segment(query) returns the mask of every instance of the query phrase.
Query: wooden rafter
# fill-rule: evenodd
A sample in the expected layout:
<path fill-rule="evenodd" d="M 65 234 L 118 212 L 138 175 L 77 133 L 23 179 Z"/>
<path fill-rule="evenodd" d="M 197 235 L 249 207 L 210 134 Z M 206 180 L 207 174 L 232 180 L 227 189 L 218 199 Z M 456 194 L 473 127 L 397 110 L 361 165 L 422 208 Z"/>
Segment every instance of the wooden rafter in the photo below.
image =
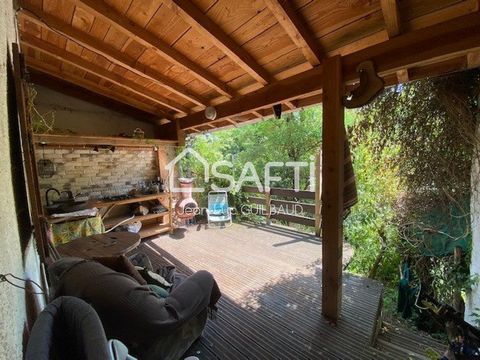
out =
<path fill-rule="evenodd" d="M 42 52 L 69 64 L 96 75 L 101 78 L 109 81 L 136 94 L 180 113 L 187 114 L 189 110 L 178 104 L 176 104 L 170 100 L 146 88 L 115 73 L 109 71 L 74 54 L 59 48 L 47 42 L 23 33 L 21 35 L 22 43 L 38 51 Z"/>
<path fill-rule="evenodd" d="M 398 83 L 402 84 L 405 83 L 409 82 L 409 74 L 408 69 L 401 69 L 403 70 L 399 70 L 396 72 Z"/>
<path fill-rule="evenodd" d="M 227 121 L 233 125 L 236 126 L 239 124 L 237 122 L 230 118 L 226 118 L 226 122 Z"/>
<path fill-rule="evenodd" d="M 99 86 L 90 81 L 86 80 L 82 77 L 75 75 L 63 72 L 58 69 L 54 69 L 50 66 L 47 66 L 42 62 L 35 58 L 27 57 L 26 60 L 27 66 L 41 73 L 49 75 L 58 79 L 70 82 L 87 90 L 131 106 L 157 116 L 160 118 L 165 116 L 160 111 L 156 110 L 153 106 L 146 104 L 126 95 L 121 94 Z"/>
<path fill-rule="evenodd" d="M 91 51 L 106 58 L 113 63 L 126 69 L 145 79 L 149 80 L 186 99 L 197 105 L 208 106 L 210 102 L 197 94 L 192 94 L 189 90 L 173 81 L 168 77 L 152 69 L 146 70 L 139 63 L 122 52 L 110 46 L 90 35 L 71 26 L 44 12 L 28 3 L 25 3 L 19 14 L 25 20 L 60 34 Z"/>
<path fill-rule="evenodd" d="M 381 0 L 381 6 L 387 31 L 390 38 L 397 36 L 401 33 L 401 23 L 399 10 L 397 0 Z"/>
<path fill-rule="evenodd" d="M 480 13 L 476 12 L 425 28 L 400 35 L 388 41 L 343 57 L 343 66 L 346 82 L 350 83 L 359 77 L 355 74 L 357 65 L 365 60 L 370 59 L 375 63 L 377 72 L 382 76 L 395 71 L 416 66 L 425 65 L 445 60 L 480 49 Z"/>
<path fill-rule="evenodd" d="M 357 64 L 367 60 L 372 60 L 381 76 L 386 76 L 399 70 L 416 66 L 426 65 L 480 50 L 480 13 L 473 13 L 446 22 L 401 35 L 390 40 L 343 57 L 342 62 L 344 78 L 347 85 L 358 81 Z M 266 86 L 256 91 L 216 106 L 218 119 L 234 116 L 238 114 L 243 114 L 278 103 L 320 93 L 322 88 L 321 77 L 323 68 L 319 66 L 313 69 Z M 204 117 L 203 111 L 187 116 L 179 120 L 181 128 L 185 129 L 209 122 Z"/>
<path fill-rule="evenodd" d="M 296 108 L 296 106 L 294 102 L 294 100 L 290 101 L 285 101 L 284 103 L 288 108 L 292 110 Z"/>
<path fill-rule="evenodd" d="M 476 51 L 478 52 L 472 52 L 467 54 L 467 68 L 470 69 L 480 67 L 480 51 Z"/>
<path fill-rule="evenodd" d="M 264 85 L 271 82 L 273 78 L 265 69 L 260 66 L 252 56 L 232 39 L 214 22 L 189 0 L 167 0 L 166 2 L 172 10 L 181 17 L 194 29 L 201 34 L 232 59 L 235 63 L 241 67 L 257 81 Z"/>
<path fill-rule="evenodd" d="M 317 40 L 312 33 L 305 22 L 296 11 L 291 0 L 264 0 L 268 8 L 272 12 L 279 23 L 285 30 L 294 43 L 299 47 L 306 58 L 312 66 L 316 66 L 320 64 L 323 56 L 323 52 Z"/>
<path fill-rule="evenodd" d="M 260 111 L 254 110 L 249 113 L 253 114 L 255 117 L 259 118 L 263 118 L 263 114 Z"/>
<path fill-rule="evenodd" d="M 93 14 L 110 25 L 117 28 L 146 47 L 152 49 L 159 55 L 174 64 L 180 66 L 188 71 L 199 80 L 210 86 L 220 93 L 230 98 L 234 96 L 234 91 L 221 81 L 202 67 L 191 60 L 186 56 L 173 48 L 148 31 L 134 23 L 124 15 L 119 13 L 113 8 L 102 1 L 94 0 L 72 0 L 75 5 L 80 7 Z"/>
<path fill-rule="evenodd" d="M 308 71 L 264 87 L 256 91 L 222 104 L 216 105 L 217 115 L 217 119 L 223 119 L 229 117 L 251 113 L 259 109 L 272 106 L 279 103 L 304 95 L 312 94 L 320 91 L 322 82 L 317 79 L 321 78 L 322 71 L 321 66 Z M 178 120 L 184 129 L 210 122 L 205 120 L 203 112 L 199 112 Z"/>
<path fill-rule="evenodd" d="M 151 114 L 121 101 L 111 99 L 110 97 L 88 90 L 82 87 L 54 76 L 50 75 L 45 72 L 37 71 L 32 67 L 30 66 L 28 80 L 33 83 L 67 95 L 102 107 L 112 109 L 117 112 L 125 114 L 138 120 L 150 123 L 154 120 Z"/>

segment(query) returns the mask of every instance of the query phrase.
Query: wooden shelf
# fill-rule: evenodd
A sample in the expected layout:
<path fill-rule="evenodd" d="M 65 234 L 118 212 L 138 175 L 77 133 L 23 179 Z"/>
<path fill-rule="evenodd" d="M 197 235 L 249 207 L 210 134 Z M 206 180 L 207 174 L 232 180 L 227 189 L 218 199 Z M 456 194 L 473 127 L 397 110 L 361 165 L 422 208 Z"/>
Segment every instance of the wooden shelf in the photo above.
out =
<path fill-rule="evenodd" d="M 141 229 L 139 233 L 139 234 L 142 239 L 157 235 L 168 232 L 171 230 L 170 225 L 167 223 L 163 224 L 155 223 L 157 224 L 152 224 L 144 225 Z"/>
<path fill-rule="evenodd" d="M 153 213 L 145 215 L 131 217 L 127 215 L 122 216 L 106 217 L 104 219 L 105 228 L 108 230 L 123 220 L 126 221 L 121 225 L 132 223 L 138 221 L 142 222 L 142 227 L 139 233 L 142 239 L 170 231 L 171 230 L 172 216 L 172 210 L 167 208 L 167 210 L 161 213 L 155 214 Z M 172 206 L 171 201 L 170 193 L 161 193 L 159 194 L 154 194 L 135 197 L 129 199 L 114 201 L 101 201 L 93 205 L 100 208 L 107 208 L 106 212 L 104 212 L 104 216 L 107 215 L 112 208 L 117 206 L 159 199 L 169 199 L 169 206 Z M 156 219 L 162 219 L 162 223 L 157 223 L 159 222 L 145 224 L 145 221 Z M 166 221 L 164 217 L 168 217 Z"/>
<path fill-rule="evenodd" d="M 82 135 L 66 135 L 44 134 L 34 134 L 33 138 L 35 145 L 58 146 L 89 146 L 109 145 L 121 147 L 140 147 L 151 148 L 155 146 L 175 145 L 178 141 L 174 140 L 144 139 L 125 138 L 119 137 L 84 136 Z"/>
<path fill-rule="evenodd" d="M 99 208 L 108 207 L 112 205 L 121 205 L 140 202 L 164 198 L 168 198 L 169 194 L 170 193 L 161 193 L 159 194 L 154 194 L 138 196 L 122 200 L 110 201 L 100 201 L 92 205 L 93 206 Z"/>
<path fill-rule="evenodd" d="M 127 220 L 120 225 L 123 225 L 130 224 L 137 221 L 143 221 L 152 219 L 156 219 L 161 217 L 169 215 L 169 211 L 168 210 L 161 213 L 155 213 L 144 215 L 138 216 L 134 216 L 132 219 L 129 215 L 108 218 L 104 220 L 104 225 L 107 230 L 116 225 L 120 223 L 121 221 L 125 220 Z"/>

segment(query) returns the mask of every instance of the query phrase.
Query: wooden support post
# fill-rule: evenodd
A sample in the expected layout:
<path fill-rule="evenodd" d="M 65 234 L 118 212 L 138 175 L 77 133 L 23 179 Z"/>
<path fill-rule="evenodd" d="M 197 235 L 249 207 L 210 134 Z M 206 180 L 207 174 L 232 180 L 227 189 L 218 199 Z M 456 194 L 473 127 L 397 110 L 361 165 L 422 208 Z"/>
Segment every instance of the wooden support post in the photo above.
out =
<path fill-rule="evenodd" d="M 44 263 L 48 254 L 48 241 L 46 237 L 45 229 L 40 218 L 43 212 L 40 196 L 34 147 L 32 126 L 26 103 L 27 93 L 25 78 L 25 66 L 20 49 L 18 44 L 12 43 L 14 72 L 15 92 L 17 102 L 18 118 L 21 138 L 27 186 L 27 191 L 30 204 L 30 213 L 35 232 L 34 236 L 41 261 Z"/>
<path fill-rule="evenodd" d="M 271 199 L 270 188 L 266 187 L 265 190 L 265 195 L 266 213 L 266 222 L 269 226 L 271 223 Z"/>
<path fill-rule="evenodd" d="M 315 232 L 316 236 L 321 236 L 321 206 L 322 182 L 321 159 L 321 151 L 316 153 L 315 164 Z"/>
<path fill-rule="evenodd" d="M 158 171 L 158 175 L 159 177 L 163 182 L 164 178 L 164 174 L 163 169 L 164 171 L 163 162 L 163 157 L 162 150 L 157 145 L 157 155 Z"/>
<path fill-rule="evenodd" d="M 323 267 L 322 274 L 322 314 L 331 321 L 336 323 L 340 314 L 342 294 L 342 257 L 343 235 L 343 201 L 344 136 L 344 109 L 342 98 L 344 94 L 341 57 L 337 55 L 324 61 L 323 84 L 323 118 L 322 183 L 322 260 Z"/>
<path fill-rule="evenodd" d="M 185 140 L 186 136 L 185 131 L 181 129 L 179 125 L 179 121 L 177 119 L 176 124 L 176 128 L 177 136 L 178 146 L 185 146 Z"/>

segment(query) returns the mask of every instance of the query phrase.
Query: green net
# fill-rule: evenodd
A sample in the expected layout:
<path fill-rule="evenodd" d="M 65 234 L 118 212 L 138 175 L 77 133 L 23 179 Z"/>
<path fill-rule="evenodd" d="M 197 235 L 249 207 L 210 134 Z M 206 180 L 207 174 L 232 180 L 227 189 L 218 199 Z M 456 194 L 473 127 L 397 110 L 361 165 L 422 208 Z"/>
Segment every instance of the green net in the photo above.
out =
<path fill-rule="evenodd" d="M 441 208 L 435 209 L 421 219 L 420 224 L 412 235 L 421 243 L 420 252 L 425 256 L 435 256 L 439 257 L 446 256 L 453 254 L 455 247 L 460 247 L 464 253 L 469 249 L 471 242 L 471 226 L 469 208 L 470 199 L 466 199 L 461 205 L 451 205 L 449 209 Z"/>

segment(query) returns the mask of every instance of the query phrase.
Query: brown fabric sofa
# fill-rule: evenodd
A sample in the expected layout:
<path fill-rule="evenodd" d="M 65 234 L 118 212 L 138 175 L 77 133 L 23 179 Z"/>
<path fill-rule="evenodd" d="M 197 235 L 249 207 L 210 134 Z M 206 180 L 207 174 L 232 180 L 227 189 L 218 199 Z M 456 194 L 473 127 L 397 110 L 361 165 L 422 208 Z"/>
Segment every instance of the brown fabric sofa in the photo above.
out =
<path fill-rule="evenodd" d="M 108 338 L 118 339 L 127 345 L 131 352 L 141 359 L 178 359 L 201 334 L 207 320 L 207 309 L 214 306 L 220 296 L 218 287 L 212 275 L 205 271 L 200 271 L 189 277 L 175 276 L 171 292 L 167 298 L 160 298 L 151 291 L 147 285 L 142 285 L 131 276 L 113 270 L 97 262 L 73 258 L 64 258 L 54 263 L 49 269 L 54 285 L 55 296 L 73 296 L 78 297 L 91 304 L 98 314 L 103 324 Z"/>

